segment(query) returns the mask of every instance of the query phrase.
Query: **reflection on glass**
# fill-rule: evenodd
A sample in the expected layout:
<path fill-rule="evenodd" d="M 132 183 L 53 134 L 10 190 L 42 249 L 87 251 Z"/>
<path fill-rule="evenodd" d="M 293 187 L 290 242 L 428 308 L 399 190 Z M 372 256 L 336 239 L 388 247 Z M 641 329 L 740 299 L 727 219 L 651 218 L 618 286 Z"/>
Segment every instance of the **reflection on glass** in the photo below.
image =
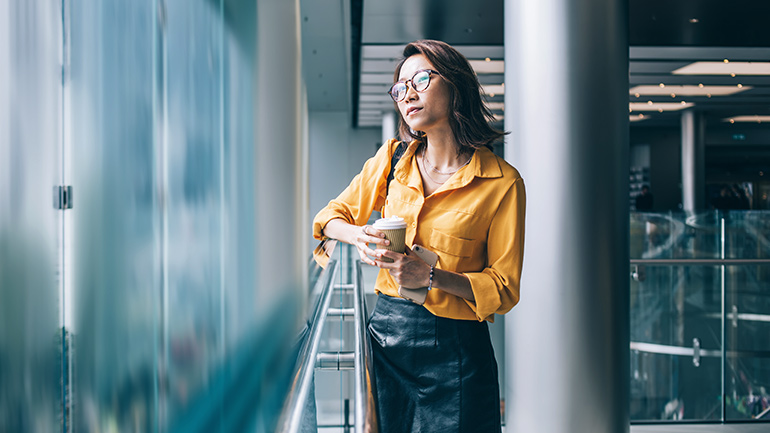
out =
<path fill-rule="evenodd" d="M 0 432 L 15 432 L 60 431 L 59 422 L 62 416 L 62 389 L 60 380 L 62 372 L 63 340 L 61 331 L 59 282 L 62 274 L 59 260 L 61 211 L 55 210 L 52 204 L 54 186 L 60 185 L 61 68 L 58 59 L 61 43 L 59 6 L 52 2 L 4 2 L 0 3 Z"/>
<path fill-rule="evenodd" d="M 164 264 L 167 274 L 166 301 L 169 307 L 164 311 L 163 324 L 167 340 L 164 355 L 168 389 L 167 399 L 169 419 L 176 419 L 189 406 L 192 397 L 206 388 L 209 375 L 224 356 L 223 313 L 224 282 L 222 273 L 223 237 L 221 171 L 223 146 L 220 98 L 222 78 L 220 74 L 222 26 L 221 18 L 211 2 L 165 1 L 167 17 L 164 25 L 165 47 L 164 78 L 168 135 L 164 147 L 164 183 L 166 194 L 165 225 L 166 239 Z"/>
<path fill-rule="evenodd" d="M 630 222 L 630 258 L 635 259 L 654 259 L 719 258 L 720 236 L 720 221 L 719 214 L 715 211 L 698 213 L 640 213 L 632 212 Z"/>
<path fill-rule="evenodd" d="M 636 259 L 664 259 L 663 263 L 645 264 L 643 260 L 631 265 L 631 420 L 683 420 L 692 421 L 715 420 L 770 420 L 770 278 L 770 212 L 740 211 L 695 214 L 631 214 L 631 258 Z M 726 258 L 723 264 L 702 260 Z M 742 263 L 729 260 L 753 260 Z"/>
<path fill-rule="evenodd" d="M 72 177 L 80 204 L 73 210 L 74 314 L 73 329 L 74 413 L 72 417 L 76 431 L 148 431 L 193 432 L 272 431 L 293 361 L 291 339 L 297 337 L 298 302 L 267 287 L 256 287 L 254 269 L 257 247 L 254 231 L 253 147 L 254 5 L 238 4 L 239 14 L 226 13 L 222 0 L 135 2 L 107 0 L 70 3 L 71 69 Z M 266 292 L 277 302 L 264 302 Z"/>
<path fill-rule="evenodd" d="M 729 266 L 725 268 L 726 301 L 725 340 L 728 354 L 725 367 L 726 377 L 725 419 L 732 420 L 770 419 L 770 264 L 759 265 Z M 737 259 L 770 259 L 770 220 L 768 212 L 750 211 L 743 212 L 731 211 L 725 213 L 725 257 Z"/>
<path fill-rule="evenodd" d="M 721 418 L 721 323 L 719 319 L 721 309 L 718 266 L 644 266 L 643 277 L 631 282 L 631 402 L 631 415 L 633 420 L 712 420 Z M 703 353 L 698 361 L 694 355 L 694 342 L 696 338 Z M 668 354 L 664 352 L 676 350 L 688 353 L 680 354 Z"/>
<path fill-rule="evenodd" d="M 72 423 L 75 431 L 153 431 L 159 422 L 157 374 L 160 370 L 158 354 L 161 311 L 158 296 L 161 286 L 159 262 L 160 248 L 158 221 L 157 173 L 154 167 L 153 67 L 152 42 L 155 10 L 150 2 L 105 1 L 70 2 L 71 113 L 72 161 L 70 177 L 78 200 L 70 214 L 73 221 L 71 242 L 73 275 L 72 281 L 73 305 L 72 335 L 73 405 Z"/>

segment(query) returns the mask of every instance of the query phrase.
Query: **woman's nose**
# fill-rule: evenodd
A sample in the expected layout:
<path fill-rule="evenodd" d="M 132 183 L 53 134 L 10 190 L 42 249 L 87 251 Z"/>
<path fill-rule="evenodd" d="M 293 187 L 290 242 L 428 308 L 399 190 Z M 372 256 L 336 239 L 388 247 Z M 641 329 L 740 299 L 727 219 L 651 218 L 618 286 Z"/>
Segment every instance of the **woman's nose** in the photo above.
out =
<path fill-rule="evenodd" d="M 407 83 L 407 89 L 406 94 L 404 99 L 405 101 L 412 100 L 417 98 L 418 92 L 415 91 L 411 83 Z"/>

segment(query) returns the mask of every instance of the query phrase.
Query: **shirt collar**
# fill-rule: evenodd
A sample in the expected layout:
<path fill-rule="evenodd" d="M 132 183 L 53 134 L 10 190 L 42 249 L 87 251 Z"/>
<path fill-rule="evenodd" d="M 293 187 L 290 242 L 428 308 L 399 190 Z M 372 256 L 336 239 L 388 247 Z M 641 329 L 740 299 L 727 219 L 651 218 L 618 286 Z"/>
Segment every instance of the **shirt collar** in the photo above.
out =
<path fill-rule="evenodd" d="M 466 166 L 462 168 L 443 185 L 437 191 L 457 189 L 467 185 L 476 177 L 485 178 L 495 178 L 503 176 L 499 161 L 492 151 L 485 147 L 481 147 L 475 151 L 470 162 Z M 401 158 L 404 163 L 398 163 L 393 175 L 401 183 L 422 191 L 422 181 L 416 161 L 413 157 L 419 145 L 419 141 L 413 140 L 408 146 Z"/>

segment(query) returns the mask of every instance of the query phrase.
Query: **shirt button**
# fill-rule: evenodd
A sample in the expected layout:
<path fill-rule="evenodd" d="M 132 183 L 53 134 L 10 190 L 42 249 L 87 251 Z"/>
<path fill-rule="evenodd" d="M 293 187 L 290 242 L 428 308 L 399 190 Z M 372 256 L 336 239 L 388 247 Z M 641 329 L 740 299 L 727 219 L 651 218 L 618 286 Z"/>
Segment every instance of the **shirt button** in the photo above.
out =
<path fill-rule="evenodd" d="M 416 228 L 416 222 L 412 222 L 411 226 L 414 228 Z"/>

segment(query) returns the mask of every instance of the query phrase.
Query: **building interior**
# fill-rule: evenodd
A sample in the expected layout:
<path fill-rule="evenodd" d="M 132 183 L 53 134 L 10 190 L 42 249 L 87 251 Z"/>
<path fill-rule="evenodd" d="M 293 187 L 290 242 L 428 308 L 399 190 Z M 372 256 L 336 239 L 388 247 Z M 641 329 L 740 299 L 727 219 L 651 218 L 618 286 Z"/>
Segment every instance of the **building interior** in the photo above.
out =
<path fill-rule="evenodd" d="M 377 432 L 366 321 L 374 305 L 376 268 L 363 264 L 349 245 L 312 239 L 312 217 L 341 192 L 387 139 L 395 137 L 398 115 L 388 94 L 404 45 L 418 39 L 440 39 L 457 48 L 473 65 L 497 128 L 510 133 L 493 151 L 521 170 L 528 188 L 527 235 L 521 304 L 489 325 L 499 370 L 503 432 L 762 432 L 770 430 L 770 31 L 770 3 L 754 0 L 472 0 L 65 0 L 47 1 L 1 0 L 0 5 L 0 403 L 0 432 Z"/>

